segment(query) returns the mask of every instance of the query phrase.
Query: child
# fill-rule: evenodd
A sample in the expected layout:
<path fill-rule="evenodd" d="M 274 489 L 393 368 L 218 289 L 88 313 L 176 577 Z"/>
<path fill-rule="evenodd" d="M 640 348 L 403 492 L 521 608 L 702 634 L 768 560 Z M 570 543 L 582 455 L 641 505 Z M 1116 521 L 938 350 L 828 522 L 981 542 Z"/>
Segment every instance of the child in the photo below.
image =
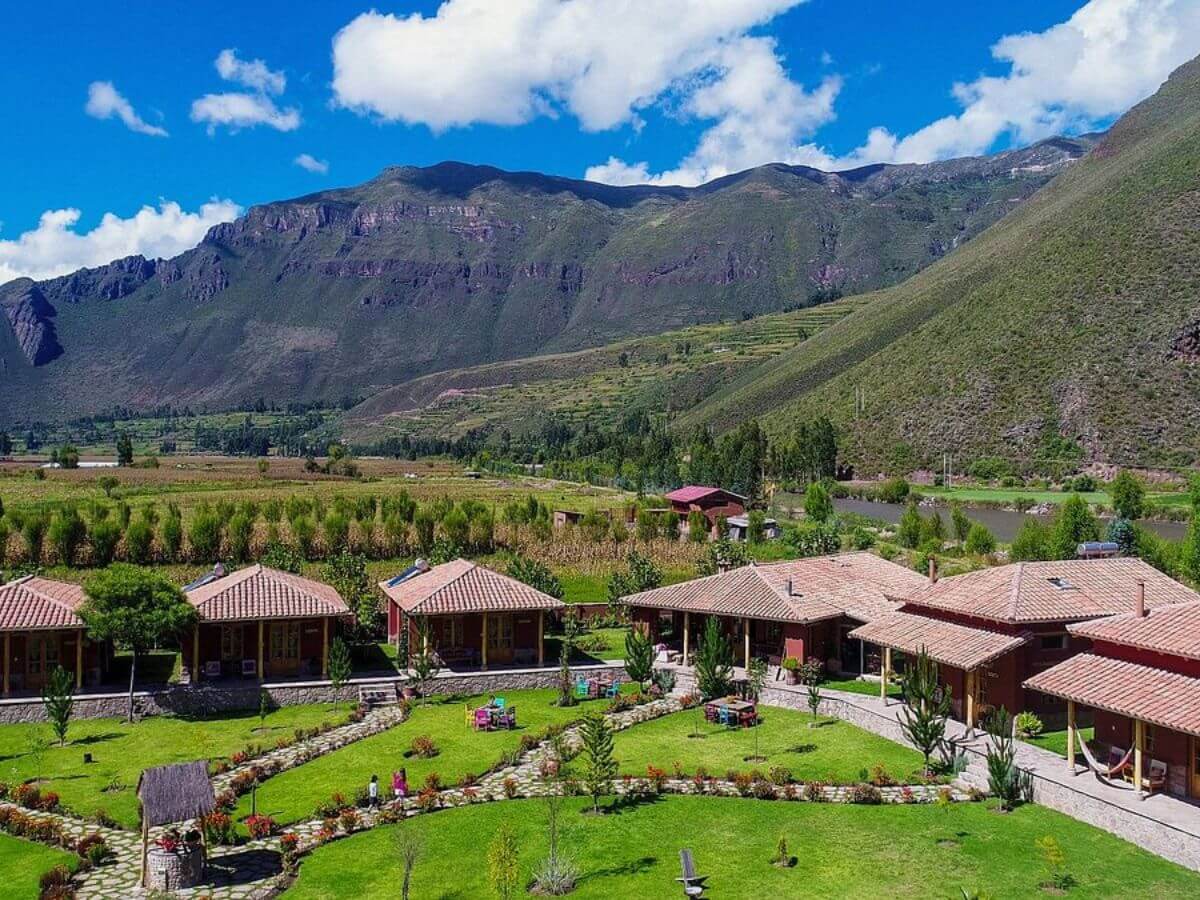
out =
<path fill-rule="evenodd" d="M 368 791 L 369 807 L 376 808 L 379 802 L 379 791 L 378 776 L 374 773 L 369 780 Z"/>
<path fill-rule="evenodd" d="M 407 794 L 408 789 L 407 786 L 406 769 L 402 769 L 397 772 L 393 772 L 392 781 L 393 792 L 396 799 L 403 799 Z"/>

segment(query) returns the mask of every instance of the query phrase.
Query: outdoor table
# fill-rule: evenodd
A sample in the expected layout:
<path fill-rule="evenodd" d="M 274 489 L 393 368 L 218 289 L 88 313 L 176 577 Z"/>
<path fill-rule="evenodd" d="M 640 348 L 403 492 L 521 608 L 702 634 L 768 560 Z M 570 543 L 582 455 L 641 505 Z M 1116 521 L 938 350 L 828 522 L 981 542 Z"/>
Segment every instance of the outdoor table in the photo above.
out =
<path fill-rule="evenodd" d="M 718 711 L 722 706 L 736 715 L 739 727 L 747 717 L 756 717 L 756 706 L 754 703 L 734 698 L 725 698 L 727 699 L 710 701 L 706 706 Z"/>

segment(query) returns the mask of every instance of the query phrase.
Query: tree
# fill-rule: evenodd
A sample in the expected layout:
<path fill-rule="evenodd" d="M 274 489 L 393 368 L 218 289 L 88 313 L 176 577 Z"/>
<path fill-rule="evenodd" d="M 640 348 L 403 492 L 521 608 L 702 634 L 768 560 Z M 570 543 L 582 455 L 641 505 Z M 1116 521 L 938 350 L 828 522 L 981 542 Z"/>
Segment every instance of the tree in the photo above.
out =
<path fill-rule="evenodd" d="M 649 557 L 631 549 L 626 558 L 627 572 L 614 572 L 608 582 L 608 599 L 610 605 L 615 605 L 627 596 L 659 587 L 662 582 L 662 573 Z"/>
<path fill-rule="evenodd" d="M 1052 527 L 1050 547 L 1054 559 L 1072 559 L 1076 557 L 1078 544 L 1099 539 L 1099 525 L 1084 497 L 1074 493 L 1061 505 Z"/>
<path fill-rule="evenodd" d="M 1032 517 L 1026 517 L 1015 535 L 1010 548 L 1010 561 L 1042 561 L 1051 559 L 1051 532 L 1049 527 L 1039 519 Z"/>
<path fill-rule="evenodd" d="M 74 565 L 77 549 L 82 543 L 86 534 L 86 526 L 76 510 L 72 507 L 67 507 L 55 512 L 48 529 L 48 538 L 62 565 L 70 566 Z"/>
<path fill-rule="evenodd" d="M 111 498 L 113 491 L 119 486 L 120 482 L 117 477 L 110 475 L 102 475 L 96 479 L 96 484 L 103 492 L 106 498 Z"/>
<path fill-rule="evenodd" d="M 7 457 L 11 455 L 13 450 L 13 443 L 10 436 L 7 431 L 0 430 L 0 457 Z"/>
<path fill-rule="evenodd" d="M 617 773 L 617 763 L 613 757 L 613 737 L 610 724 L 603 714 L 598 711 L 593 711 L 584 717 L 580 730 L 582 742 L 583 772 L 583 783 L 588 794 L 592 799 L 594 812 L 599 814 L 599 798 L 610 793 L 612 782 Z"/>
<path fill-rule="evenodd" d="M 710 528 L 710 524 L 704 513 L 699 510 L 693 510 L 688 513 L 688 541 L 694 543 L 703 543 L 707 540 Z"/>
<path fill-rule="evenodd" d="M 436 676 L 440 670 L 441 666 L 432 643 L 431 628 L 427 619 L 423 617 L 417 622 L 418 638 L 416 652 L 410 652 L 410 668 L 412 672 L 412 678 L 419 696 L 423 698 L 425 685 Z"/>
<path fill-rule="evenodd" d="M 717 616 L 709 616 L 706 620 L 704 629 L 697 646 L 694 665 L 698 688 L 705 699 L 709 699 L 727 694 L 730 689 L 732 678 L 732 648 L 728 639 L 722 631 Z"/>
<path fill-rule="evenodd" d="M 565 798 L 559 793 L 550 793 L 545 798 L 547 817 L 547 855 L 535 877 L 532 892 L 555 896 L 563 895 L 574 889 L 578 876 L 576 868 L 560 849 L 560 822 Z"/>
<path fill-rule="evenodd" d="M 747 682 L 750 695 L 757 705 L 760 701 L 761 695 L 766 683 L 768 671 L 767 663 L 763 659 L 756 657 L 750 661 L 747 673 Z M 754 761 L 760 761 L 766 758 L 759 753 L 759 741 L 760 727 L 754 727 L 755 748 Z"/>
<path fill-rule="evenodd" d="M 1144 503 L 1145 491 L 1140 481 L 1130 472 L 1126 470 L 1121 470 L 1109 486 L 1109 493 L 1113 502 L 1113 507 L 1119 517 L 1128 520 L 1135 520 L 1141 518 L 1144 514 Z"/>
<path fill-rule="evenodd" d="M 541 592 L 557 599 L 561 599 L 563 595 L 563 589 L 560 581 L 550 570 L 547 566 L 537 561 L 518 554 L 509 561 L 506 571 L 508 576 L 528 585 Z"/>
<path fill-rule="evenodd" d="M 765 535 L 765 514 L 760 510 L 751 510 L 748 516 L 747 541 L 752 544 L 759 544 L 763 542 Z"/>
<path fill-rule="evenodd" d="M 349 648 L 341 636 L 336 636 L 330 644 L 328 663 L 328 676 L 333 687 L 338 688 L 348 680 L 352 671 L 352 662 Z"/>
<path fill-rule="evenodd" d="M 57 461 L 60 467 L 64 469 L 77 469 L 79 466 L 79 453 L 77 447 L 67 442 L 52 455 L 52 461 Z"/>
<path fill-rule="evenodd" d="M 133 721 L 133 696 L 138 657 L 149 648 L 179 636 L 194 625 L 197 613 L 177 586 L 164 574 L 127 564 L 114 564 L 89 578 L 84 585 L 86 600 L 78 611 L 92 638 L 99 641 L 109 640 L 130 650 L 131 656 L 128 702 L 128 719 Z"/>
<path fill-rule="evenodd" d="M 116 451 L 118 466 L 123 467 L 128 467 L 133 465 L 133 447 L 131 439 L 127 432 L 122 431 L 118 434 L 116 442 Z"/>
<path fill-rule="evenodd" d="M 731 541 L 727 538 L 723 537 L 705 547 L 705 553 L 697 563 L 697 574 L 702 577 L 742 567 L 749 564 L 751 560 L 750 552 L 743 544 Z"/>
<path fill-rule="evenodd" d="M 1012 717 L 1003 705 L 989 720 L 988 729 L 991 739 L 988 743 L 986 759 L 988 775 L 989 791 L 998 798 L 1002 809 L 1007 811 L 1012 809 L 1020 802 L 1023 788 L 1021 772 L 1015 761 L 1015 741 L 1013 736 Z"/>
<path fill-rule="evenodd" d="M 654 648 L 647 633 L 635 625 L 627 633 L 625 639 L 626 656 L 625 669 L 629 678 L 644 687 L 645 683 L 650 680 L 653 673 Z"/>
<path fill-rule="evenodd" d="M 922 753 L 924 760 L 924 773 L 929 774 L 931 756 L 941 745 L 944 738 L 946 722 L 950 711 L 950 695 L 938 681 L 938 667 L 922 647 L 903 677 L 904 691 L 907 705 L 901 711 L 900 727 L 910 743 Z"/>
<path fill-rule="evenodd" d="M 411 876 L 416 864 L 420 857 L 423 847 L 419 838 L 411 828 L 396 828 L 393 833 L 397 851 L 400 857 L 403 870 L 403 875 L 401 885 L 401 900 L 409 900 L 411 887 Z"/>
<path fill-rule="evenodd" d="M 807 687 L 807 703 L 813 720 L 809 727 L 815 727 L 818 718 L 821 699 L 820 688 L 823 677 L 823 666 L 820 660 L 815 657 L 811 657 L 801 665 L 801 682 Z"/>
<path fill-rule="evenodd" d="M 172 562 L 178 560 L 183 542 L 183 529 L 182 518 L 178 508 L 169 505 L 167 514 L 163 520 L 161 531 L 161 536 L 165 561 Z"/>
<path fill-rule="evenodd" d="M 75 678 L 61 666 L 55 666 L 47 679 L 42 692 L 42 699 L 48 720 L 60 746 L 65 746 L 69 723 L 72 715 Z"/>
<path fill-rule="evenodd" d="M 965 552 L 981 555 L 987 555 L 996 551 L 996 540 L 992 532 L 980 523 L 973 523 L 970 527 L 964 546 Z"/>
<path fill-rule="evenodd" d="M 922 537 L 923 521 L 915 502 L 910 501 L 906 506 L 897 526 L 897 540 L 901 546 L 911 549 L 915 548 L 920 544 Z"/>
<path fill-rule="evenodd" d="M 367 559 L 362 555 L 343 550 L 326 562 L 322 569 L 322 580 L 334 587 L 354 612 L 357 632 L 362 638 L 370 638 L 379 633 L 382 627 L 383 615 L 379 597 L 367 574 Z"/>
<path fill-rule="evenodd" d="M 202 504 L 197 509 L 192 519 L 188 532 L 192 559 L 199 562 L 210 563 L 219 559 L 224 524 L 220 515 L 206 504 Z"/>
<path fill-rule="evenodd" d="M 113 560 L 117 547 L 122 535 L 122 528 L 118 522 L 110 518 L 106 518 L 91 522 L 88 528 L 88 539 L 91 549 L 91 561 L 94 566 L 106 566 Z"/>
<path fill-rule="evenodd" d="M 953 531 L 956 539 L 961 545 L 965 542 L 969 534 L 972 524 L 964 511 L 961 503 L 954 502 L 951 507 L 951 522 Z"/>
<path fill-rule="evenodd" d="M 821 482 L 815 481 L 808 485 L 805 495 L 804 504 L 805 514 L 808 519 L 817 522 L 826 522 L 833 516 L 834 510 L 833 503 L 829 493 Z"/>
<path fill-rule="evenodd" d="M 493 890 L 501 900 L 511 900 L 519 889 L 519 849 L 515 830 L 510 821 L 503 821 L 488 848 L 488 877 Z"/>

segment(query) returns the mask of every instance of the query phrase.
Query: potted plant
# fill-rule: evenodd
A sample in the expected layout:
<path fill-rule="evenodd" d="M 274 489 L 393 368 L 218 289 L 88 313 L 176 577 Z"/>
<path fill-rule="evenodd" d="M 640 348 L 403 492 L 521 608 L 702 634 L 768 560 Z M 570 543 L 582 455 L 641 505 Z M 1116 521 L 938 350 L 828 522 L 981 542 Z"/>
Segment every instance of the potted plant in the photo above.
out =
<path fill-rule="evenodd" d="M 782 660 L 781 666 L 786 674 L 786 680 L 789 685 L 793 685 L 798 683 L 799 673 L 801 666 L 800 661 L 795 657 L 789 656 Z"/>

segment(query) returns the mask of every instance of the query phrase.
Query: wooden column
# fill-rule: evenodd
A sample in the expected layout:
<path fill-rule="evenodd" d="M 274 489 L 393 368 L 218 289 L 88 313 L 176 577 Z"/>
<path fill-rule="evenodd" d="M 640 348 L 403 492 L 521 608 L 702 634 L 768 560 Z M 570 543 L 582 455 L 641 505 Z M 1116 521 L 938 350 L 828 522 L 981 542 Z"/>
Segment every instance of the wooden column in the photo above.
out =
<path fill-rule="evenodd" d="M 881 690 L 880 695 L 886 705 L 888 684 L 891 668 L 891 647 L 884 647 L 881 668 Z"/>
<path fill-rule="evenodd" d="M 744 640 L 744 665 L 748 673 L 750 665 L 751 651 L 750 626 L 750 618 L 743 618 Z"/>
<path fill-rule="evenodd" d="M 76 650 L 76 670 L 75 687 L 77 691 L 82 687 L 83 659 L 84 629 L 78 629 L 77 633 Z"/>
<path fill-rule="evenodd" d="M 1067 700 L 1067 745 L 1066 760 L 1068 768 L 1074 775 L 1075 772 L 1076 726 L 1076 712 L 1074 700 Z"/>
<path fill-rule="evenodd" d="M 537 659 L 539 668 L 544 665 L 544 610 L 540 610 L 538 614 L 538 655 Z"/>
<path fill-rule="evenodd" d="M 974 729 L 976 722 L 976 711 L 975 696 L 976 690 L 977 674 L 975 670 L 968 670 L 965 674 L 965 713 L 966 723 L 969 729 Z"/>
<path fill-rule="evenodd" d="M 258 678 L 261 682 L 265 679 L 264 662 L 264 630 L 265 622 L 261 618 L 258 623 L 257 672 Z"/>
<path fill-rule="evenodd" d="M 10 668 L 11 648 L 10 644 L 11 634 L 5 631 L 3 642 L 3 651 L 4 655 L 3 664 L 3 696 L 8 697 L 10 693 Z"/>
<path fill-rule="evenodd" d="M 488 621 L 487 612 L 482 612 L 482 636 L 481 659 L 481 670 L 487 671 L 488 633 Z"/>
<path fill-rule="evenodd" d="M 1145 723 L 1139 719 L 1134 719 L 1134 783 L 1135 793 L 1140 794 L 1142 789 L 1145 734 Z"/>
<path fill-rule="evenodd" d="M 192 647 L 191 674 L 191 679 L 193 683 L 199 682 L 202 677 L 202 669 L 199 658 L 199 623 L 194 624 Z"/>
<path fill-rule="evenodd" d="M 685 610 L 683 620 L 683 665 L 688 665 L 690 621 L 690 614 Z"/>
<path fill-rule="evenodd" d="M 328 678 L 329 648 L 329 617 L 324 617 L 323 622 L 323 637 L 322 660 L 322 678 Z"/>

